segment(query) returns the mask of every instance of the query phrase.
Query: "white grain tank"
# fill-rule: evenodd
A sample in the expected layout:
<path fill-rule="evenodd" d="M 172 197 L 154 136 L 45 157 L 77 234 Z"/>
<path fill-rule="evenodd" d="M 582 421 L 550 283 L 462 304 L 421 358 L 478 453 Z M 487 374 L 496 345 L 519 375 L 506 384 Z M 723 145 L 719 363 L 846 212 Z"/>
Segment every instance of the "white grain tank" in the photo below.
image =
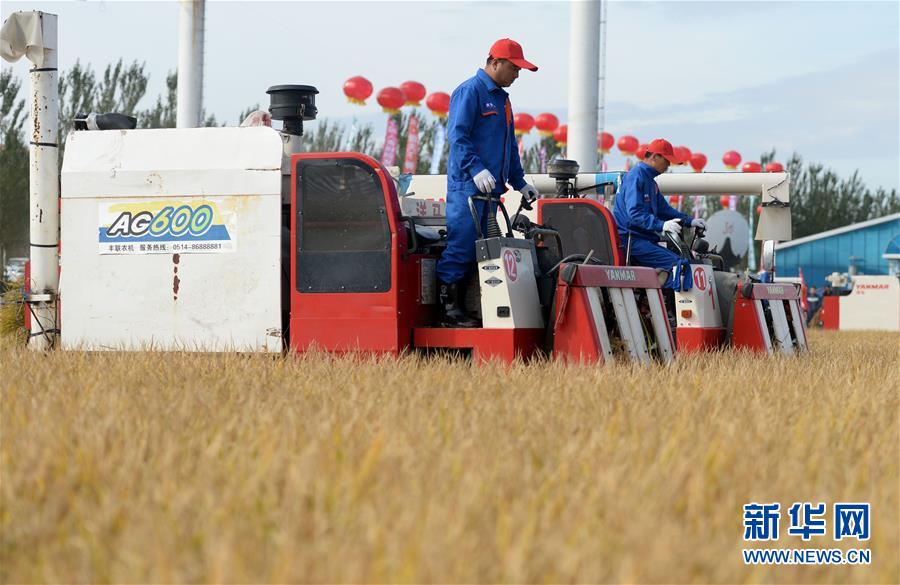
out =
<path fill-rule="evenodd" d="M 62 169 L 61 282 L 60 286 L 62 345 L 64 349 L 141 349 L 217 351 L 278 351 L 282 349 L 280 296 L 282 141 L 277 131 L 267 127 L 82 131 L 69 135 Z"/>

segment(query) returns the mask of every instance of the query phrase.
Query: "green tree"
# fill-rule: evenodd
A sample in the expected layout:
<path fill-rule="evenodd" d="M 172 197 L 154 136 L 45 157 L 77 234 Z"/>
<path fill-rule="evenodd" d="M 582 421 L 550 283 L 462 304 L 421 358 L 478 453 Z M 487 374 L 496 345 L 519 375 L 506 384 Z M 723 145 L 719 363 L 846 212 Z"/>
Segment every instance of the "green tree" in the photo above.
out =
<path fill-rule="evenodd" d="M 28 208 L 29 190 L 28 169 L 29 151 L 24 139 L 24 126 L 27 119 L 24 100 L 18 98 L 21 83 L 14 78 L 11 69 L 0 71 L 0 257 L 19 256 L 28 255 Z"/>
<path fill-rule="evenodd" d="M 107 66 L 102 77 L 99 81 L 90 66 L 82 66 L 78 60 L 70 70 L 61 74 L 59 80 L 59 124 L 60 152 L 62 157 L 65 146 L 65 142 L 77 116 L 92 113 L 102 113 L 115 112 L 131 116 L 139 115 L 136 109 L 137 105 L 146 93 L 149 78 L 145 71 L 145 64 L 135 61 L 130 65 L 125 65 L 121 59 L 116 63 Z"/>
<path fill-rule="evenodd" d="M 138 123 L 138 128 L 174 128 L 177 124 L 177 70 L 167 73 L 166 82 L 166 91 L 164 95 L 158 96 L 155 104 L 151 107 L 137 113 Z M 219 126 L 214 114 L 208 116 L 204 109 L 201 113 L 202 127 Z"/>
<path fill-rule="evenodd" d="M 166 80 L 166 90 L 164 94 L 157 97 L 156 103 L 151 107 L 145 110 L 141 111 L 138 117 L 138 128 L 172 128 L 176 126 L 177 114 L 177 73 L 173 72 L 168 72 Z"/>
<path fill-rule="evenodd" d="M 314 121 L 304 123 L 304 134 L 301 140 L 301 152 L 337 152 L 344 151 L 359 152 L 375 157 L 376 146 L 371 125 L 363 125 L 358 127 L 351 137 L 352 130 L 339 123 L 325 118 Z M 246 110 L 246 115 L 259 108 L 257 107 Z"/>
<path fill-rule="evenodd" d="M 794 153 L 785 166 L 791 178 L 791 203 L 793 235 L 797 238 L 880 217 L 900 211 L 900 200 L 895 189 L 888 191 L 880 187 L 873 190 L 868 188 L 856 170 L 847 178 L 840 177 L 836 172 L 818 163 L 805 163 L 799 154 Z"/>
<path fill-rule="evenodd" d="M 545 154 L 544 161 L 547 162 L 557 158 L 562 158 L 563 154 L 563 149 L 558 145 L 552 136 L 542 136 L 537 143 L 533 144 L 530 148 L 525 149 L 522 158 L 522 166 L 526 173 L 541 173 L 541 150 L 543 147 Z"/>

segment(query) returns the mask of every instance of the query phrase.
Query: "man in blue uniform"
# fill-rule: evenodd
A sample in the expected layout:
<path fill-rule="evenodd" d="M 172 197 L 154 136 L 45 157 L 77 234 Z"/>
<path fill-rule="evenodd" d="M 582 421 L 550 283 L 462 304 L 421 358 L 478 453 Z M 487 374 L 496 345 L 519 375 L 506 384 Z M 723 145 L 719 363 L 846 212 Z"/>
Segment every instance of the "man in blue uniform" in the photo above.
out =
<path fill-rule="evenodd" d="M 672 145 L 664 139 L 655 139 L 648 145 L 644 160 L 640 162 L 624 176 L 621 187 L 615 199 L 613 213 L 622 243 L 627 246 L 630 237 L 630 259 L 634 264 L 667 270 L 670 274 L 664 286 L 667 290 L 677 288 L 673 266 L 679 263 L 680 257 L 673 252 L 658 245 L 660 232 L 668 232 L 678 235 L 681 231 L 679 220 L 684 220 L 687 225 L 705 228 L 705 222 L 699 218 L 693 219 L 671 207 L 655 182 L 655 177 L 667 171 L 671 163 L 676 161 Z"/>
<path fill-rule="evenodd" d="M 521 45 L 510 39 L 500 39 L 491 48 L 485 66 L 457 87 L 451 96 L 448 126 L 449 151 L 446 208 L 448 235 L 447 247 L 437 265 L 437 270 L 442 326 L 472 327 L 478 324 L 466 314 L 463 301 L 465 277 L 474 265 L 476 229 L 468 201 L 473 197 L 482 232 L 486 234 L 488 218 L 496 214 L 496 201 L 507 189 L 507 183 L 529 200 L 537 198 L 537 191 L 525 181 L 514 133 L 513 114 L 508 94 L 503 88 L 509 87 L 517 78 L 522 68 L 537 72 L 537 66 L 524 59 Z"/>

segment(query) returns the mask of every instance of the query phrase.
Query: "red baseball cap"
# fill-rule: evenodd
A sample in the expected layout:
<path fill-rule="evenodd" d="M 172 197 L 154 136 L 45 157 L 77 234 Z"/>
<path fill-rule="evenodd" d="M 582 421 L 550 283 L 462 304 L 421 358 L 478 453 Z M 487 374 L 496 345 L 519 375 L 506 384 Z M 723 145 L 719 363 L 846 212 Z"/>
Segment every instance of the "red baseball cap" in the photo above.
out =
<path fill-rule="evenodd" d="M 669 141 L 659 138 L 661 139 L 654 139 L 648 146 L 646 151 L 647 153 L 658 154 L 664 157 L 672 164 L 679 164 L 679 159 L 674 154 L 674 150 L 672 145 Z"/>
<path fill-rule="evenodd" d="M 524 58 L 523 51 L 521 45 L 515 41 L 508 38 L 504 38 L 497 41 L 491 46 L 489 54 L 492 57 L 498 59 L 506 59 L 521 68 L 533 71 L 537 71 L 538 67 Z"/>

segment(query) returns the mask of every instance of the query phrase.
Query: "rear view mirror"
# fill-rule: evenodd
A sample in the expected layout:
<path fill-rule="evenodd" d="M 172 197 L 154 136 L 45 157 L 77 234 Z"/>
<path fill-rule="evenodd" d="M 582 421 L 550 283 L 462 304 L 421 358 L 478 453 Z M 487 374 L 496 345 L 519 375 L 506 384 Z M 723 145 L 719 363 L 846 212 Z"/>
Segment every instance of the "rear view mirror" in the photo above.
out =
<path fill-rule="evenodd" d="M 761 259 L 761 268 L 766 271 L 775 273 L 775 240 L 766 240 L 762 242 Z"/>

